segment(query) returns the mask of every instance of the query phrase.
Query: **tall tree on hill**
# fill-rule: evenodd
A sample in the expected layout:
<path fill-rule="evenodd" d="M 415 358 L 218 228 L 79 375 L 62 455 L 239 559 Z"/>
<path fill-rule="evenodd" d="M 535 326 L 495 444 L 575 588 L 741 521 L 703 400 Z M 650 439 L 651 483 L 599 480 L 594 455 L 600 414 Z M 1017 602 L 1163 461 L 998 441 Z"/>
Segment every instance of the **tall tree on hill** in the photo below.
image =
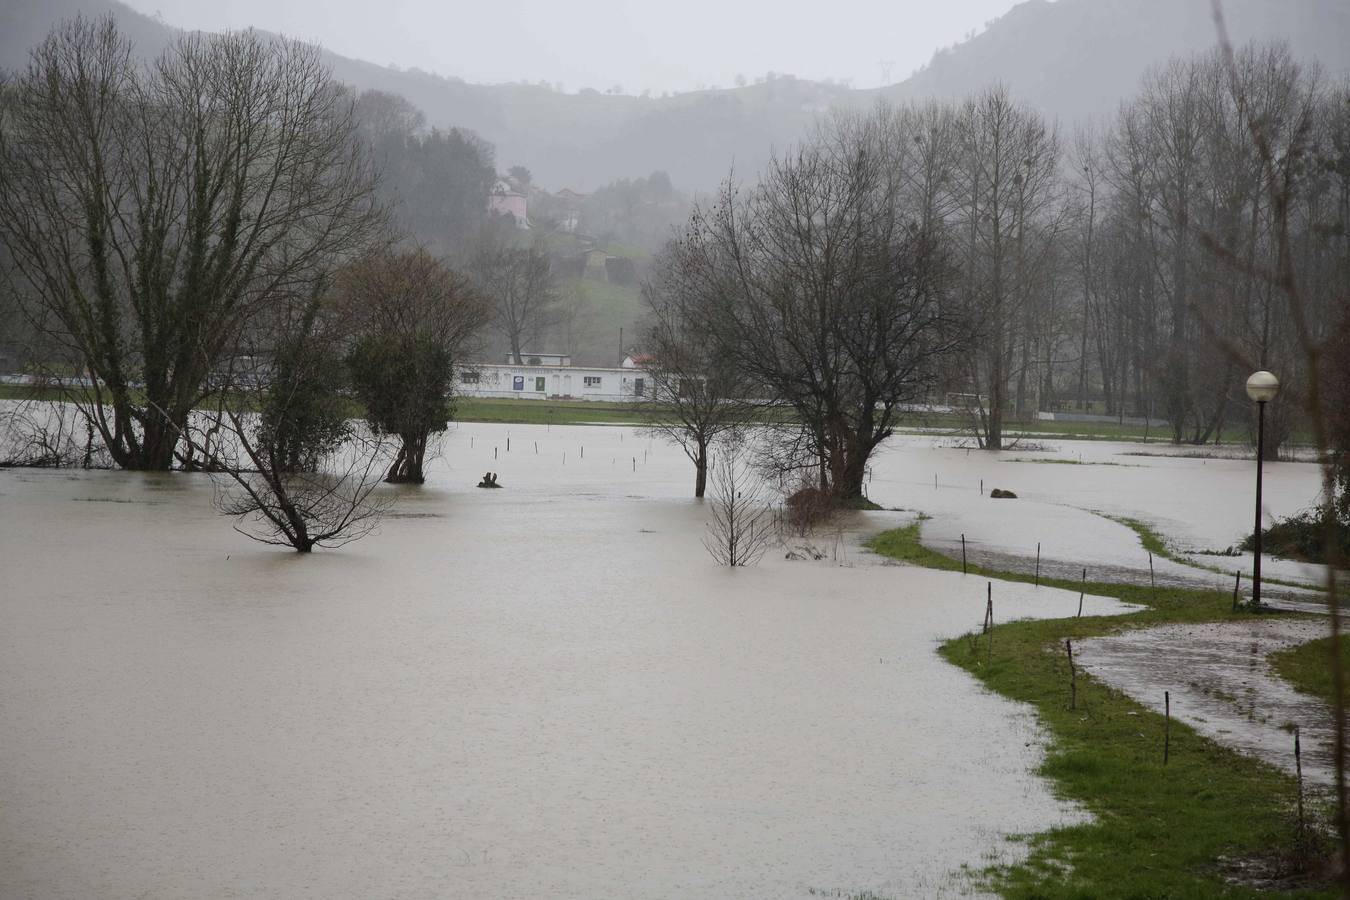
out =
<path fill-rule="evenodd" d="M 553 325 L 559 314 L 560 294 L 550 257 L 543 245 L 536 243 L 521 244 L 511 226 L 496 221 L 483 228 L 468 260 L 467 269 L 475 285 L 493 304 L 495 327 L 509 347 L 512 361 L 517 365 L 524 365 L 523 349 L 542 336 Z"/>
<path fill-rule="evenodd" d="M 95 22 L 77 18 L 58 27 L 33 53 L 31 63 L 5 93 L 0 113 L 0 238 L 13 256 L 20 297 L 28 300 L 33 321 L 47 320 L 73 366 L 85 377 L 73 394 L 119 466 L 132 469 L 168 469 L 188 417 L 209 389 L 208 374 L 232 352 L 242 331 L 259 310 L 308 295 L 336 260 L 368 243 L 381 218 L 367 156 L 355 137 L 351 102 L 333 81 L 316 48 L 250 34 L 183 35 L 149 67 L 140 67 L 111 19 Z"/>
<path fill-rule="evenodd" d="M 365 91 L 356 98 L 356 116 L 363 138 L 371 147 L 381 170 L 380 195 L 394 208 L 398 224 L 422 244 L 446 256 L 463 259 L 476 232 L 487 217 L 488 196 L 496 179 L 494 147 L 466 128 L 427 129 L 424 114 L 403 97 L 378 91 Z"/>

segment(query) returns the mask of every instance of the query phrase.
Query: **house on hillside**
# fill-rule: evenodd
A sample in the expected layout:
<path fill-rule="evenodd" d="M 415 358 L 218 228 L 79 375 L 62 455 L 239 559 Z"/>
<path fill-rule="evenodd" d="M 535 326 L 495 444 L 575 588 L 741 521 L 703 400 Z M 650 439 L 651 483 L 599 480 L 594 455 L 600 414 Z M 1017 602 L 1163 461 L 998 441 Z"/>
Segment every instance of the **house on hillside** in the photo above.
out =
<path fill-rule="evenodd" d="M 593 247 L 583 251 L 580 255 L 584 260 L 582 271 L 584 276 L 602 281 L 608 281 L 608 273 L 607 262 L 610 258 L 609 254 L 599 248 Z"/>
<path fill-rule="evenodd" d="M 529 229 L 528 212 L 528 202 L 526 194 L 516 188 L 509 182 L 504 179 L 499 179 L 495 184 L 488 198 L 488 210 L 493 213 L 511 216 L 518 229 Z"/>

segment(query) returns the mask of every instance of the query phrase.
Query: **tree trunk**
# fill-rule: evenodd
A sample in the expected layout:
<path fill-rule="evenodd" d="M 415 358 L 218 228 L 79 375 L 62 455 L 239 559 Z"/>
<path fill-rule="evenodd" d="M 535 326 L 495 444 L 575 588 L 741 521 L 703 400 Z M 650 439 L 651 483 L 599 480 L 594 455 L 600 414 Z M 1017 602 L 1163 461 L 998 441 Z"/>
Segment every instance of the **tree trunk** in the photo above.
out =
<path fill-rule="evenodd" d="M 696 468 L 695 497 L 700 499 L 705 496 L 707 477 L 707 441 L 699 441 L 695 462 Z"/>
<path fill-rule="evenodd" d="M 391 466 L 385 481 L 389 483 L 404 483 L 421 484 L 425 483 L 424 466 L 425 454 L 428 441 L 428 434 L 423 432 L 400 433 L 401 444 L 394 462 Z"/>

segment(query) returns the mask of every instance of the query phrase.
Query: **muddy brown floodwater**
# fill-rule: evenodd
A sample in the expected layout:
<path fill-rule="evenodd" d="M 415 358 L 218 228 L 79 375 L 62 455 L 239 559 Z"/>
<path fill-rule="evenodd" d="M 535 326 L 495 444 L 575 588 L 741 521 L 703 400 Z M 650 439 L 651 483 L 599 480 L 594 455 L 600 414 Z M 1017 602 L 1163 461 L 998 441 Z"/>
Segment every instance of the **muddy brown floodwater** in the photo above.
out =
<path fill-rule="evenodd" d="M 686 497 L 693 474 L 682 454 L 623 429 L 514 427 L 476 426 L 463 426 L 425 488 L 410 491 L 379 533 L 341 550 L 305 557 L 248 542 L 212 511 L 209 481 L 198 475 L 0 471 L 0 896 L 56 898 L 385 897 L 527 898 L 808 897 L 812 891 L 931 897 L 971 892 L 960 867 L 1018 855 L 1004 835 L 1038 831 L 1079 818 L 1033 771 L 1043 756 L 1032 712 L 989 694 L 933 653 L 937 640 L 978 627 L 985 607 L 984 580 L 882 564 L 851 544 L 843 566 L 768 556 L 759 569 L 722 571 L 701 548 L 705 509 Z M 995 585 L 996 617 L 1065 616 L 1078 596 L 1022 585 Z M 907 520 L 903 514 L 869 514 L 859 527 L 876 530 Z M 504 491 L 472 487 L 485 469 L 498 471 Z M 1088 599 L 1089 612 L 1116 611 L 1113 601 Z"/>
<path fill-rule="evenodd" d="M 1192 726 L 1200 734 L 1295 772 L 1293 725 L 1301 731 L 1303 775 L 1310 783 L 1333 784 L 1331 711 L 1325 702 L 1297 691 L 1273 672 L 1267 654 L 1327 635 L 1325 620 L 1252 618 L 1237 622 L 1163 626 L 1129 631 L 1108 637 L 1086 639 L 1075 646 L 1080 663 L 1089 673 L 1159 713 L 1164 709 L 1164 691 L 1170 691 L 1172 715 Z"/>

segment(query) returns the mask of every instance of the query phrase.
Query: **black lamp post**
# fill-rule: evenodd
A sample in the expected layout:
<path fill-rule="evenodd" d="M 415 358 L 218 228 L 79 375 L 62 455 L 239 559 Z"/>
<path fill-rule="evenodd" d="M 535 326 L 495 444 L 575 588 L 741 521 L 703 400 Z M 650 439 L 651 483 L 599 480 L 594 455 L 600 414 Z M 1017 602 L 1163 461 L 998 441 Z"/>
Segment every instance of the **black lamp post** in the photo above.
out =
<path fill-rule="evenodd" d="M 1262 517 L 1261 513 L 1262 491 L 1262 477 L 1264 446 L 1264 411 L 1266 403 L 1275 397 L 1279 389 L 1279 381 L 1274 374 L 1263 370 L 1252 374 L 1247 381 L 1246 390 L 1249 398 L 1258 404 L 1258 436 L 1255 513 L 1253 587 L 1252 604 L 1254 608 L 1260 608 L 1262 541 Z"/>

